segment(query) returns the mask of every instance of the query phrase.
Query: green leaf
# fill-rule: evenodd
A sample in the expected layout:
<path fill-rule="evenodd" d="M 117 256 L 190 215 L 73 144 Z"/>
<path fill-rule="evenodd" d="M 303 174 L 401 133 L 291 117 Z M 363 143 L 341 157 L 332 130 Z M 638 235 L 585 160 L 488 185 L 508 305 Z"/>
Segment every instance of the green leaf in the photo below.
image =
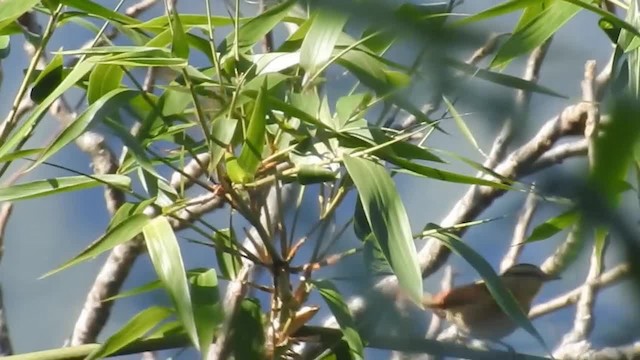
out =
<path fill-rule="evenodd" d="M 172 43 L 171 51 L 173 55 L 179 58 L 188 59 L 189 55 L 189 44 L 183 27 L 179 17 L 175 9 L 170 13 L 171 21 Z"/>
<path fill-rule="evenodd" d="M 529 92 L 533 92 L 561 98 L 568 99 L 568 97 L 544 86 L 538 85 L 537 83 L 513 76 L 479 68 L 473 65 L 467 64 L 450 58 L 449 65 L 456 69 L 464 72 L 471 76 L 485 80 L 493 83 L 511 88 L 524 90 Z"/>
<path fill-rule="evenodd" d="M 90 0 L 59 0 L 63 4 L 86 12 L 89 14 L 102 18 L 106 20 L 118 22 L 127 25 L 133 25 L 141 23 L 139 20 L 111 10 Z"/>
<path fill-rule="evenodd" d="M 349 346 L 350 354 L 354 359 L 364 359 L 364 345 L 362 340 L 356 329 L 355 322 L 347 304 L 334 285 L 329 281 L 323 279 L 318 281 L 312 281 L 313 285 L 317 288 L 320 294 L 339 324 L 340 328 L 343 333 L 343 338 Z"/>
<path fill-rule="evenodd" d="M 253 48 L 253 46 L 264 38 L 266 34 L 273 30 L 274 27 L 281 23 L 288 13 L 291 8 L 296 4 L 296 0 L 287 0 L 272 7 L 258 15 L 252 18 L 248 21 L 240 26 L 237 36 L 237 49 L 241 54 Z M 217 50 L 227 55 L 228 58 L 232 58 L 236 55 L 234 43 L 236 36 L 235 32 L 231 32 L 220 45 Z M 224 58 L 221 62 L 225 62 Z"/>
<path fill-rule="evenodd" d="M 579 212 L 573 209 L 548 220 L 534 228 L 531 234 L 527 239 L 526 242 L 532 242 L 546 239 L 564 230 L 577 223 L 581 216 Z"/>
<path fill-rule="evenodd" d="M 37 0 L 4 0 L 0 2 L 0 30 L 4 28 L 12 23 L 16 20 L 23 14 L 30 10 L 40 2 Z"/>
<path fill-rule="evenodd" d="M 599 274 L 602 271 L 604 262 L 603 263 L 604 251 L 608 244 L 609 240 L 609 232 L 607 228 L 603 226 L 598 226 L 595 230 L 595 239 L 594 244 L 597 264 L 596 265 Z"/>
<path fill-rule="evenodd" d="M 509 1 L 502 2 L 495 6 L 460 20 L 452 22 L 452 26 L 460 26 L 479 21 L 489 19 L 500 16 L 505 15 L 530 6 L 533 5 L 539 4 L 541 0 L 511 0 Z"/>
<path fill-rule="evenodd" d="M 636 99 L 640 99 L 640 38 L 632 34 L 627 30 L 622 30 L 618 42 L 621 47 L 627 52 L 627 62 L 629 78 L 628 87 L 632 96 L 635 96 Z M 640 28 L 640 17 L 638 0 L 631 0 L 629 4 L 629 8 L 627 12 L 627 21 Z"/>
<path fill-rule="evenodd" d="M 213 342 L 215 331 L 223 318 L 218 289 L 218 281 L 214 268 L 209 270 L 193 278 L 191 282 L 191 291 L 195 323 L 200 343 L 200 351 L 202 355 L 202 359 L 206 359 L 208 354 L 209 346 Z"/>
<path fill-rule="evenodd" d="M 0 35 L 0 60 L 1 60 L 8 57 L 10 53 L 10 35 Z"/>
<path fill-rule="evenodd" d="M 153 48 L 155 49 L 150 50 L 135 52 L 114 54 L 96 57 L 90 57 L 88 61 L 104 64 L 108 64 L 124 66 L 139 67 L 176 67 L 180 68 L 185 67 L 189 64 L 185 59 L 176 57 L 171 54 L 165 49 Z"/>
<path fill-rule="evenodd" d="M 626 30 L 637 37 L 640 37 L 640 30 L 635 26 L 619 18 L 617 15 L 610 12 L 602 9 L 598 6 L 588 3 L 583 0 L 561 0 L 565 2 L 571 3 L 595 14 L 600 16 L 611 23 L 621 28 Z"/>
<path fill-rule="evenodd" d="M 163 15 L 141 23 L 129 25 L 127 25 L 128 28 L 148 30 L 150 31 L 159 32 L 164 31 L 169 28 L 169 20 L 167 16 Z M 204 29 L 208 29 L 208 20 L 206 15 L 196 14 L 176 14 L 185 28 L 200 27 Z M 227 16 L 210 16 L 211 25 L 215 27 L 232 26 L 234 19 Z M 240 18 L 239 21 L 242 24 L 247 22 L 250 18 Z"/>
<path fill-rule="evenodd" d="M 48 96 L 59 86 L 63 79 L 63 55 L 57 54 L 47 65 L 33 82 L 33 87 L 30 93 L 30 96 L 33 101 L 37 103 L 41 103 Z"/>
<path fill-rule="evenodd" d="M 334 48 L 345 24 L 348 18 L 345 12 L 333 9 L 330 7 L 319 7 L 313 17 L 311 26 L 306 36 L 303 41 L 300 52 L 300 65 L 306 72 L 307 79 L 315 76 L 316 72 L 324 66 L 330 60 Z"/>
<path fill-rule="evenodd" d="M 594 162 L 589 180 L 590 184 L 603 195 L 609 206 L 614 207 L 620 202 L 620 183 L 625 179 L 633 159 L 634 148 L 640 139 L 640 122 L 630 120 L 640 118 L 640 108 L 638 97 L 633 96 L 621 96 L 615 99 L 611 113 L 611 120 L 607 125 L 603 135 L 596 138 Z"/>
<path fill-rule="evenodd" d="M 368 103 L 372 100 L 372 95 L 368 93 L 360 93 L 341 97 L 337 100 L 336 105 L 336 114 L 340 120 L 339 127 L 340 129 L 344 128 L 351 119 L 352 116 L 358 112 L 364 110 L 368 110 Z M 364 114 L 360 115 L 364 117 Z"/>
<path fill-rule="evenodd" d="M 93 68 L 94 64 L 86 62 L 81 62 L 74 67 L 72 71 L 68 74 L 56 89 L 50 94 L 34 109 L 29 118 L 24 121 L 20 127 L 5 143 L 0 145 L 0 157 L 3 157 L 11 151 L 26 138 L 30 136 L 33 130 L 56 99 L 57 99 L 82 78 Z"/>
<path fill-rule="evenodd" d="M 456 173 L 444 170 L 434 168 L 415 163 L 399 157 L 388 157 L 384 159 L 400 167 L 394 171 L 432 178 L 432 179 L 449 182 L 476 185 L 488 186 L 504 190 L 510 190 L 511 186 L 507 184 L 503 184 L 498 182 L 485 179 Z"/>
<path fill-rule="evenodd" d="M 257 299 L 250 298 L 242 300 L 231 322 L 232 340 L 232 351 L 236 359 L 263 359 L 265 355 L 264 353 L 265 345 L 265 334 L 262 322 L 262 314 L 260 305 Z"/>
<path fill-rule="evenodd" d="M 131 180 L 128 176 L 107 174 L 106 175 L 76 176 L 52 178 L 4 187 L 0 188 L 0 202 L 29 199 L 85 189 L 106 184 L 115 187 L 128 189 L 131 185 Z"/>
<path fill-rule="evenodd" d="M 110 127 L 118 138 L 120 138 L 126 147 L 127 153 L 131 153 L 136 162 L 143 170 L 143 179 L 145 187 L 148 191 L 154 188 L 156 191 L 149 191 L 154 193 L 157 192 L 157 183 L 161 181 L 167 182 L 155 169 L 152 162 L 148 157 L 140 141 L 133 136 L 123 125 L 110 119 L 105 119 L 105 124 Z"/>
<path fill-rule="evenodd" d="M 226 148 L 232 140 L 234 134 L 238 123 L 238 120 L 230 118 L 222 118 L 222 117 L 213 121 L 211 132 L 212 141 L 210 150 L 209 150 L 212 155 L 210 161 L 210 168 L 215 168 L 222 158 L 224 156 Z"/>
<path fill-rule="evenodd" d="M 464 137 L 470 142 L 472 146 L 474 146 L 479 153 L 484 155 L 484 152 L 482 151 L 473 135 L 472 131 L 468 128 L 464 120 L 457 111 L 453 105 L 447 98 L 443 96 L 443 99 L 447 107 L 449 112 L 454 120 L 457 126 Z"/>
<path fill-rule="evenodd" d="M 478 272 L 484 281 L 489 291 L 500 307 L 512 320 L 535 338 L 543 347 L 549 353 L 549 349 L 541 336 L 529 320 L 510 291 L 506 288 L 500 278 L 494 271 L 489 263 L 481 256 L 454 234 L 443 231 L 442 232 L 431 234 L 449 249 L 463 258 Z"/>
<path fill-rule="evenodd" d="M 529 52 L 541 45 L 554 34 L 580 10 L 580 7 L 568 2 L 562 1 L 555 1 L 547 8 L 541 12 L 538 16 L 512 35 L 498 51 L 491 63 L 491 68 L 499 68 L 503 69 L 513 59 Z"/>
<path fill-rule="evenodd" d="M 267 105 L 266 97 L 267 93 L 266 80 L 256 99 L 246 132 L 244 143 L 238 158 L 238 163 L 242 168 L 250 181 L 252 180 L 262 160 L 262 154 L 265 144 Z M 236 183 L 236 179 L 231 179 Z"/>
<path fill-rule="evenodd" d="M 55 154 L 65 146 L 73 141 L 83 133 L 92 123 L 101 121 L 127 103 L 135 96 L 139 94 L 137 90 L 123 89 L 115 89 L 105 95 L 91 105 L 80 115 L 65 128 L 42 153 L 40 157 L 26 170 L 29 171 L 42 163 Z"/>
<path fill-rule="evenodd" d="M 199 350 L 200 343 L 195 323 L 191 298 L 185 272 L 184 266 L 177 239 L 171 226 L 168 220 L 165 216 L 158 216 L 152 220 L 143 228 L 143 232 L 149 255 L 158 276 L 169 295 L 176 310 L 179 318 L 194 347 Z"/>
<path fill-rule="evenodd" d="M 116 295 L 106 299 L 103 301 L 109 301 L 128 297 L 132 297 L 149 292 L 164 289 L 160 280 L 154 280 L 147 283 L 129 290 L 122 291 Z M 199 268 L 197 269 L 188 270 L 187 274 L 189 281 L 193 281 L 193 278 L 196 277 L 209 270 L 204 268 Z"/>
<path fill-rule="evenodd" d="M 140 339 L 147 333 L 171 315 L 172 311 L 167 308 L 154 306 L 143 310 L 137 314 L 131 319 L 121 328 L 116 333 L 111 336 L 95 351 L 85 358 L 90 360 L 107 357 L 135 341 Z"/>
<path fill-rule="evenodd" d="M 241 259 L 238 253 L 237 239 L 232 227 L 214 233 L 212 240 L 216 246 L 216 256 L 221 273 L 223 277 L 230 280 L 235 279 L 242 265 Z"/>
<path fill-rule="evenodd" d="M 96 257 L 104 252 L 109 250 L 120 244 L 124 243 L 132 239 L 139 234 L 142 230 L 150 221 L 149 217 L 144 214 L 134 214 L 114 226 L 110 227 L 106 233 L 87 247 L 87 248 L 67 262 L 42 276 L 42 278 L 47 277 L 68 268 L 76 265 L 80 263 Z"/>
<path fill-rule="evenodd" d="M 421 273 L 414 244 L 408 217 L 395 185 L 383 166 L 371 161 L 345 155 L 343 159 L 345 166 L 357 189 L 365 213 L 370 226 L 386 258 L 398 279 L 400 285 L 407 293 L 409 297 L 417 304 L 421 304 L 423 293 L 423 287 Z"/>
<path fill-rule="evenodd" d="M 7 155 L 0 157 L 0 163 L 2 163 L 24 158 L 30 157 L 35 155 L 39 155 L 43 150 L 43 148 L 37 148 L 35 149 L 26 149 L 7 154 Z"/>
<path fill-rule="evenodd" d="M 89 77 L 89 84 L 87 92 L 87 100 L 89 104 L 93 104 L 111 91 L 119 88 L 121 82 L 124 74 L 122 67 L 116 65 L 104 64 L 97 64 Z"/>

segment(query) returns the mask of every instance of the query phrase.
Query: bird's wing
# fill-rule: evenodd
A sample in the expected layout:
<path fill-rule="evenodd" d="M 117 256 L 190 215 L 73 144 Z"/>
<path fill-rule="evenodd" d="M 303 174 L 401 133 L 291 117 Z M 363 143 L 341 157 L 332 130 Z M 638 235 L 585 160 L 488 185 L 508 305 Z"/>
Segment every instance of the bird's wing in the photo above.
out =
<path fill-rule="evenodd" d="M 478 282 L 454 288 L 454 289 L 438 293 L 431 300 L 426 306 L 435 309 L 447 309 L 465 305 L 474 300 L 479 296 L 485 296 L 485 293 L 490 295 L 486 286 L 483 282 Z"/>

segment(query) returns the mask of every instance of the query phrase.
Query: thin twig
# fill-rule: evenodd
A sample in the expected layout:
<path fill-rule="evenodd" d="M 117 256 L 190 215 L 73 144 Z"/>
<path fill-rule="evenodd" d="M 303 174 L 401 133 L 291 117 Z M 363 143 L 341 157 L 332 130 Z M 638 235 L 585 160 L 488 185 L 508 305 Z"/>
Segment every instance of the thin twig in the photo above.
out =
<path fill-rule="evenodd" d="M 484 167 L 492 169 L 501 161 L 503 160 L 507 149 L 511 142 L 513 134 L 513 122 L 524 123 L 528 108 L 531 96 L 531 92 L 520 89 L 516 91 L 514 111 L 514 115 L 507 117 L 499 133 L 496 137 L 488 156 L 483 165 Z M 533 50 L 528 59 L 523 79 L 537 83 L 542 66 L 552 39 L 550 38 L 540 46 Z"/>
<path fill-rule="evenodd" d="M 596 278 L 566 293 L 544 303 L 536 305 L 529 311 L 529 318 L 534 319 L 562 308 L 576 303 L 580 297 L 583 287 L 587 285 L 591 286 L 595 289 L 603 288 L 615 284 L 626 277 L 630 271 L 630 266 L 627 264 L 621 264 L 603 273 Z"/>
<path fill-rule="evenodd" d="M 526 199 L 515 227 L 511 243 L 506 255 L 503 258 L 500 267 L 501 273 L 515 264 L 524 247 L 528 227 L 529 227 L 537 206 L 537 197 L 534 191 L 531 191 L 528 195 Z"/>

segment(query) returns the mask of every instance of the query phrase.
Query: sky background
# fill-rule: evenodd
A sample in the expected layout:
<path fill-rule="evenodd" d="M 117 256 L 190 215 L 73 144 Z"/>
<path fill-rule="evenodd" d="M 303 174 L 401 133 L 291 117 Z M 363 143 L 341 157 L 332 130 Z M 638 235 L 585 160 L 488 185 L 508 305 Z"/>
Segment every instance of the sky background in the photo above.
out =
<path fill-rule="evenodd" d="M 0 265 L 0 279 L 14 350 L 19 353 L 60 346 L 69 335 L 84 302 L 86 294 L 104 260 L 104 256 L 40 280 L 40 276 L 68 260 L 101 235 L 108 224 L 109 217 L 104 205 L 102 188 L 94 189 L 16 203 L 6 234 L 4 256 Z M 545 121 L 581 97 L 580 85 L 586 60 L 595 59 L 600 68 L 606 64 L 611 48 L 605 35 L 598 29 L 596 16 L 582 12 L 555 36 L 540 78 L 541 84 L 568 96 L 570 100 L 533 95 L 529 122 L 516 124 L 520 139 L 527 138 Z M 415 233 L 429 222 L 438 223 L 466 190 L 466 186 L 401 175 L 395 178 Z M 616 345 L 633 340 L 626 335 L 640 320 L 637 307 L 625 310 L 619 306 L 630 301 L 630 289 L 622 284 L 600 292 L 596 305 L 596 326 L 592 338 L 596 346 Z M 497 267 L 511 237 L 517 214 L 524 199 L 525 194 L 510 194 L 498 200 L 481 218 L 508 215 L 505 219 L 470 229 L 464 239 Z M 459 112 L 473 112 L 467 122 L 483 150 L 488 151 L 501 120 L 496 109 L 464 105 L 464 99 L 479 95 L 512 96 L 512 90 L 477 81 L 471 89 L 463 91 Z M 7 114 L 27 63 L 19 35 L 12 38 L 11 55 L 2 61 L 4 80 L 0 86 L 0 113 Z M 134 314 L 153 304 L 168 304 L 167 298 L 160 292 L 117 301 L 101 339 L 115 331 Z M 428 141 L 429 146 L 456 152 L 480 162 L 482 157 L 459 133 L 452 122 L 442 125 L 451 135 L 438 134 Z M 563 280 L 546 286 L 537 299 L 539 303 L 582 283 L 587 269 L 588 250 L 563 276 Z M 574 308 L 570 307 L 534 322 L 552 348 L 571 325 Z M 92 36 L 91 32 L 70 23 L 56 32 L 48 50 L 79 48 Z M 182 239 L 181 246 L 187 268 L 210 266 L 213 253 Z M 528 247 L 520 259 L 524 262 L 540 263 L 565 238 L 563 234 Z M 147 256 L 140 256 L 123 288 L 130 289 L 155 279 L 155 274 Z M 71 145 L 62 151 L 51 161 L 90 173 L 89 159 Z M 511 31 L 518 16 L 505 16 L 471 27 L 476 35 Z M 554 169 L 524 181 L 556 179 L 571 173 L 584 173 L 587 165 L 582 161 L 571 161 L 560 169 Z M 520 351 L 542 353 L 539 345 L 523 331 L 518 331 L 505 340 Z M 450 262 L 456 270 L 458 284 L 478 279 L 475 271 L 460 258 L 452 256 Z M 60 129 L 56 121 L 48 116 L 33 140 L 40 144 Z M 411 41 L 395 49 L 390 56 L 397 61 L 409 64 L 416 49 Z M 348 88 L 349 80 L 336 68 L 327 75 L 331 88 L 338 93 Z M 59 170 L 43 166 L 24 177 L 22 181 L 70 175 Z M 457 14 L 472 13 L 499 3 L 497 1 L 468 1 L 456 9 Z M 429 86 L 427 82 L 414 84 L 414 91 L 407 95 L 419 106 L 426 101 Z M 179 1 L 179 13 L 204 13 L 204 6 L 200 0 Z M 350 260 L 321 274 L 329 277 L 348 268 L 356 274 L 363 271 L 358 261 Z M 533 224 L 558 214 L 558 207 L 541 202 Z M 317 214 L 313 199 L 308 199 L 300 227 L 310 226 Z M 624 207 L 633 221 L 637 221 L 637 201 L 632 194 L 624 199 Z M 621 259 L 622 251 L 614 242 L 605 263 L 613 266 Z M 353 197 L 349 197 L 338 213 L 338 218 L 348 219 L 353 213 Z M 450 50 L 462 59 L 471 54 L 478 43 Z M 214 225 L 224 227 L 229 212 L 221 211 L 210 218 Z M 342 281 L 338 284 L 345 293 L 357 293 L 357 282 Z M 524 61 L 514 61 L 505 72 L 518 75 L 523 71 Z M 425 281 L 425 290 L 435 291 L 438 285 L 440 273 Z M 148 19 L 162 14 L 162 4 L 144 14 L 140 19 Z M 454 164 L 447 169 L 473 175 L 473 170 L 461 164 Z M 386 352 L 370 351 L 367 355 L 373 358 L 387 358 Z M 212 3 L 217 13 L 224 14 L 224 6 L 217 0 Z M 256 7 L 244 2 L 242 11 L 251 15 Z M 347 247 L 355 241 L 350 233 L 341 245 Z M 116 1 L 102 0 L 103 6 L 114 7 Z M 193 353 L 183 353 L 175 358 L 193 358 Z M 162 355 L 175 355 L 175 350 Z M 311 300 L 323 304 L 317 297 Z M 125 7 L 134 2 L 126 1 Z"/>

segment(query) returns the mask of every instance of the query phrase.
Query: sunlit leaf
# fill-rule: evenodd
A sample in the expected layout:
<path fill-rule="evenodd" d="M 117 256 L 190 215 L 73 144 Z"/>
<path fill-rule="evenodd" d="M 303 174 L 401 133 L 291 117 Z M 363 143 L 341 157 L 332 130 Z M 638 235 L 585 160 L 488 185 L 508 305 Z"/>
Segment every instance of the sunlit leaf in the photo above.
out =
<path fill-rule="evenodd" d="M 370 227 L 386 258 L 398 279 L 400 285 L 416 304 L 421 304 L 423 293 L 422 278 L 408 217 L 395 185 L 384 167 L 369 160 L 355 158 L 345 155 L 343 159 L 346 168 L 356 187 Z"/>
<path fill-rule="evenodd" d="M 121 175 L 105 174 L 107 175 L 76 176 L 52 178 L 3 187 L 0 188 L 0 202 L 7 201 L 12 201 L 29 199 L 85 189 L 106 184 L 120 188 L 128 189 L 131 184 L 131 178 Z"/>
<path fill-rule="evenodd" d="M 0 2 L 0 29 L 2 29 L 10 24 L 17 19 L 23 14 L 30 10 L 40 2 L 37 0 L 5 0 Z"/>
<path fill-rule="evenodd" d="M 180 250 L 175 234 L 168 220 L 165 216 L 158 216 L 144 226 L 143 232 L 149 255 L 158 276 L 169 295 L 175 308 L 179 318 L 193 345 L 199 350 L 200 343 L 195 323 L 191 297 Z"/>
<path fill-rule="evenodd" d="M 347 15 L 343 12 L 326 7 L 319 7 L 313 17 L 311 26 L 302 44 L 300 52 L 300 66 L 307 72 L 307 76 L 311 77 L 328 62 L 332 55 L 333 50 L 347 20 Z"/>
<path fill-rule="evenodd" d="M 512 35 L 498 51 L 491 63 L 491 68 L 504 68 L 511 60 L 528 52 L 543 44 L 548 39 L 576 14 L 580 9 L 580 7 L 568 2 L 562 1 L 555 1 L 547 8 L 537 15 L 538 16 Z"/>
<path fill-rule="evenodd" d="M 336 319 L 343 334 L 343 338 L 349 346 L 350 354 L 354 359 L 364 359 L 364 347 L 363 342 L 355 327 L 355 321 L 354 321 L 348 306 L 346 302 L 332 283 L 326 280 L 322 280 L 320 281 L 313 281 L 313 284 L 329 307 L 330 310 Z"/>
<path fill-rule="evenodd" d="M 235 182 L 241 182 L 244 180 L 252 180 L 262 160 L 262 154 L 266 140 L 265 141 L 266 127 L 266 118 L 267 112 L 266 104 L 267 88 L 263 85 L 256 99 L 250 119 L 248 124 L 244 141 L 238 160 L 239 166 L 244 170 L 246 179 L 231 179 Z"/>
<path fill-rule="evenodd" d="M 185 31 L 182 25 L 180 18 L 174 8 L 170 15 L 171 20 L 172 42 L 171 50 L 173 55 L 179 58 L 188 59 L 189 55 L 189 46 Z"/>
<path fill-rule="evenodd" d="M 570 210 L 556 217 L 554 217 L 535 227 L 526 241 L 530 242 L 547 239 L 561 231 L 562 231 L 577 223 L 580 218 L 580 213 L 575 210 Z"/>
<path fill-rule="evenodd" d="M 148 224 L 150 220 L 148 216 L 143 214 L 134 214 L 111 228 L 102 236 L 73 258 L 57 268 L 42 276 L 46 277 L 85 261 L 92 259 L 106 251 L 111 249 L 118 245 L 126 242 L 132 239 L 141 232 L 144 227 Z"/>
<path fill-rule="evenodd" d="M 138 91 L 127 89 L 115 89 L 106 94 L 87 108 L 86 110 L 70 123 L 52 142 L 42 153 L 40 157 L 27 169 L 30 170 L 42 163 L 62 149 L 65 146 L 73 141 L 83 133 L 92 123 L 101 121 L 105 118 L 109 116 L 132 98 L 138 94 Z"/>
<path fill-rule="evenodd" d="M 191 291 L 195 323 L 200 343 L 200 350 L 203 360 L 207 358 L 209 347 L 214 339 L 214 335 L 219 323 L 222 321 L 223 317 L 218 290 L 218 280 L 214 269 L 209 269 L 208 271 L 196 276 L 191 279 Z"/>
<path fill-rule="evenodd" d="M 452 26 L 460 26 L 479 21 L 486 20 L 511 13 L 539 3 L 542 1 L 540 0 L 511 0 L 503 2 L 488 9 L 484 10 L 460 20 L 452 22 Z"/>
<path fill-rule="evenodd" d="M 107 357 L 135 341 L 140 339 L 147 333 L 171 315 L 172 311 L 168 308 L 153 306 L 143 310 L 130 319 L 124 326 L 106 340 L 96 351 L 91 353 L 86 359 L 90 360 Z"/>
<path fill-rule="evenodd" d="M 57 87 L 54 91 L 49 94 L 32 112 L 28 118 L 22 122 L 20 126 L 4 144 L 0 144 L 0 158 L 8 153 L 32 134 L 33 130 L 43 117 L 46 112 L 55 101 L 70 88 L 77 83 L 81 79 L 93 68 L 94 64 L 85 62 L 81 62 L 74 67 L 71 71 Z"/>
<path fill-rule="evenodd" d="M 444 232 L 431 234 L 452 251 L 466 260 L 480 275 L 484 281 L 489 291 L 500 307 L 511 319 L 535 338 L 543 347 L 549 353 L 549 349 L 542 337 L 532 324 L 514 297 L 497 275 L 488 262 L 479 254 L 466 244 L 458 237 L 450 233 Z"/>
<path fill-rule="evenodd" d="M 89 0 L 59 0 L 62 4 L 84 11 L 90 14 L 107 20 L 116 21 L 123 24 L 130 25 L 137 24 L 141 22 L 136 19 L 118 12 L 113 11 L 93 1 Z"/>
<path fill-rule="evenodd" d="M 120 66 L 104 64 L 97 64 L 89 77 L 89 85 L 87 91 L 87 100 L 89 104 L 92 104 L 111 91 L 116 89 L 119 87 L 125 72 Z"/>

